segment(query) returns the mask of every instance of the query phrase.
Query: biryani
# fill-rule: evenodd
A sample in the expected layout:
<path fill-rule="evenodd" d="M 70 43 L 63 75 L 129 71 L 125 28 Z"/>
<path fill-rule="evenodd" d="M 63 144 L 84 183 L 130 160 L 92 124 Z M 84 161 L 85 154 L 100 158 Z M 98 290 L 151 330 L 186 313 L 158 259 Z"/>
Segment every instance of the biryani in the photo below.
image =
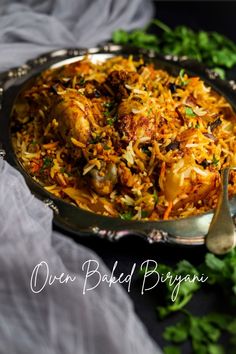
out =
<path fill-rule="evenodd" d="M 176 77 L 151 63 L 147 63 L 141 58 L 116 56 L 100 63 L 93 63 L 88 56 L 74 63 L 45 71 L 23 90 L 17 99 L 12 114 L 12 135 L 14 149 L 21 163 L 31 176 L 49 192 L 64 200 L 89 211 L 112 217 L 120 217 L 127 220 L 164 220 L 190 216 L 205 212 L 216 206 L 220 185 L 220 172 L 223 167 L 236 164 L 235 114 L 230 104 L 197 76 L 190 76 L 182 69 Z M 230 176 L 229 191 L 231 197 L 236 191 L 236 174 L 232 171 Z"/>

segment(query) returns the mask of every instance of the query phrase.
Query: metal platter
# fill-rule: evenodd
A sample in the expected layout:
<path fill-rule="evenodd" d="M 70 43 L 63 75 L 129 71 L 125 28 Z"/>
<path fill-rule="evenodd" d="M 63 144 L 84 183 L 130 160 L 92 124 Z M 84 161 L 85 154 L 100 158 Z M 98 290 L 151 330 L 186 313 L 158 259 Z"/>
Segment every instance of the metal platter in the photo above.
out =
<path fill-rule="evenodd" d="M 54 211 L 54 224 L 62 230 L 71 233 L 76 237 L 93 237 L 97 236 L 114 241 L 129 235 L 137 235 L 152 243 L 162 242 L 177 245 L 195 246 L 204 244 L 204 239 L 213 215 L 212 211 L 200 215 L 176 220 L 158 221 L 127 221 L 116 218 L 104 216 L 89 212 L 65 202 L 48 192 L 33 179 L 23 168 L 15 155 L 11 141 L 10 123 L 12 108 L 17 97 L 24 86 L 37 75 L 48 68 L 61 66 L 79 60 L 86 54 L 94 61 L 103 60 L 116 55 L 122 55 L 126 56 L 131 54 L 135 57 L 142 55 L 147 61 L 151 61 L 171 74 L 178 75 L 180 68 L 184 68 L 188 74 L 199 76 L 216 91 L 225 97 L 236 111 L 236 85 L 233 81 L 229 82 L 221 80 L 217 75 L 197 62 L 189 60 L 185 57 L 181 58 L 170 56 L 163 57 L 151 51 L 128 47 L 123 47 L 110 44 L 101 47 L 88 49 L 63 49 L 48 53 L 28 62 L 22 66 L 0 74 L 0 143 L 3 147 L 0 151 L 0 157 L 5 155 L 6 160 L 20 171 L 33 194 L 40 199 Z M 232 217 L 236 214 L 236 197 L 230 200 L 230 205 Z"/>

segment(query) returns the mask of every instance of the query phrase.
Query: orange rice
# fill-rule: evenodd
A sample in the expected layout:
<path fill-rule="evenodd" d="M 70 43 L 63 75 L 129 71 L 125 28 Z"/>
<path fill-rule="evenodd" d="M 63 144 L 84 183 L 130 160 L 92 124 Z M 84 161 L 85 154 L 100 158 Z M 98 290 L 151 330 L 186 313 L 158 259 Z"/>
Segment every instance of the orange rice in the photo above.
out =
<path fill-rule="evenodd" d="M 46 190 L 60 198 L 93 212 L 109 216 L 119 216 L 125 219 L 142 220 L 157 220 L 184 217 L 205 212 L 215 207 L 219 190 L 221 169 L 229 165 L 236 165 L 235 113 L 228 102 L 198 77 L 189 77 L 182 69 L 177 78 L 151 64 L 145 64 L 142 59 L 136 60 L 119 56 L 100 63 L 93 63 L 86 57 L 82 60 L 62 67 L 45 71 L 28 87 L 20 94 L 15 105 L 12 116 L 13 142 L 16 153 L 23 166 Z M 236 173 L 231 171 L 229 190 L 230 196 L 236 193 Z"/>

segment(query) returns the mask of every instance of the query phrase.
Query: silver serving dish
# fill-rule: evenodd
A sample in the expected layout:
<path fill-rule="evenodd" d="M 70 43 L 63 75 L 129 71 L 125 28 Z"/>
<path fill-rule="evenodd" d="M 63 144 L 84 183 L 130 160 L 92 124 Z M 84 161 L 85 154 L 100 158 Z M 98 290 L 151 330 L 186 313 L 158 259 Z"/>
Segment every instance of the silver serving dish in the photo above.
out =
<path fill-rule="evenodd" d="M 148 60 L 156 62 L 158 66 L 166 70 L 175 75 L 178 75 L 180 68 L 184 68 L 190 75 L 193 74 L 200 76 L 204 81 L 227 99 L 236 111 L 236 85 L 234 81 L 229 82 L 223 81 L 213 72 L 195 61 L 189 60 L 185 57 L 181 58 L 170 56 L 163 57 L 151 51 L 108 44 L 102 47 L 87 49 L 63 49 L 51 52 L 29 61 L 25 65 L 8 71 L 0 75 L 0 142 L 2 146 L 0 153 L 0 159 L 4 154 L 7 161 L 21 172 L 31 190 L 37 197 L 45 202 L 54 212 L 54 224 L 61 229 L 71 233 L 78 237 L 87 236 L 97 236 L 111 240 L 117 240 L 129 235 L 137 235 L 142 237 L 151 243 L 158 242 L 180 245 L 187 245 L 194 246 L 204 244 L 205 234 L 206 236 L 213 214 L 209 212 L 196 216 L 184 218 L 176 220 L 160 221 L 126 221 L 119 218 L 113 218 L 99 215 L 83 210 L 60 199 L 48 192 L 41 186 L 23 169 L 14 152 L 11 141 L 10 120 L 13 105 L 19 93 L 25 84 L 41 72 L 46 69 L 63 65 L 79 60 L 86 54 L 90 55 L 92 60 L 103 60 L 115 55 L 127 55 L 132 54 L 135 56 L 143 55 Z M 233 218 L 236 213 L 236 198 L 232 198 L 230 202 L 231 214 Z"/>

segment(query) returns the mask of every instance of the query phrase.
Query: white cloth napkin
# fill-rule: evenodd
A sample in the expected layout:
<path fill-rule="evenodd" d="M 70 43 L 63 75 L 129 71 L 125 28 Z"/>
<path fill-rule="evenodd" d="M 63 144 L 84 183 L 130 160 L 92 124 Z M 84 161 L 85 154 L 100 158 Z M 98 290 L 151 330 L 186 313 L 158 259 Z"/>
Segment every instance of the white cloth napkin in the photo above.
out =
<path fill-rule="evenodd" d="M 20 0 L 16 1 L 0 0 L 0 72 L 16 65 L 23 64 L 26 60 L 39 54 L 59 48 L 82 47 L 91 47 L 99 43 L 110 39 L 113 31 L 120 28 L 128 30 L 144 26 L 151 19 L 152 13 L 152 8 L 150 0 L 40 0 Z"/>
<path fill-rule="evenodd" d="M 161 353 L 148 335 L 144 327 L 136 316 L 130 299 L 119 284 L 111 287 L 106 284 L 100 285 L 94 289 L 83 294 L 85 275 L 85 261 L 96 260 L 99 264 L 99 273 L 109 275 L 109 271 L 98 256 L 91 251 L 60 234 L 52 231 L 52 211 L 30 193 L 21 174 L 0 158 L 0 354 L 23 354 L 144 354 Z M 17 2 L 4 1 L 0 7 L 0 71 L 18 65 L 35 55 L 55 48 L 77 46 L 90 46 L 109 38 L 113 30 L 119 27 L 130 29 L 143 25 L 150 19 L 152 11 L 149 1 L 135 0 L 105 0 L 90 1 L 80 0 L 60 0 L 40 1 L 25 0 Z M 45 282 L 47 268 L 52 277 L 63 275 L 75 280 L 64 283 L 55 280 L 52 286 Z M 95 281 L 91 277 L 87 284 L 87 288 L 93 286 Z M 37 274 L 32 271 L 41 262 L 41 266 Z"/>

